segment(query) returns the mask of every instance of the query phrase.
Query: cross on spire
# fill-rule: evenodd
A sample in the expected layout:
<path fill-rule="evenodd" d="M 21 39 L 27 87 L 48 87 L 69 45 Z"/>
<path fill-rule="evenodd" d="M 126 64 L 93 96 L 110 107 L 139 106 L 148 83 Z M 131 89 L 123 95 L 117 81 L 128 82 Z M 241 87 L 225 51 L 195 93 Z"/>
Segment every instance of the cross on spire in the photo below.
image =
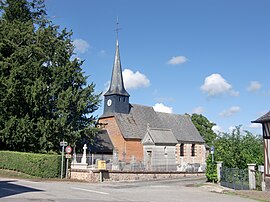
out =
<path fill-rule="evenodd" d="M 116 27 L 115 32 L 116 30 L 116 36 L 118 42 L 118 36 L 119 30 L 122 28 L 119 28 L 119 24 L 118 17 L 117 18 Z"/>

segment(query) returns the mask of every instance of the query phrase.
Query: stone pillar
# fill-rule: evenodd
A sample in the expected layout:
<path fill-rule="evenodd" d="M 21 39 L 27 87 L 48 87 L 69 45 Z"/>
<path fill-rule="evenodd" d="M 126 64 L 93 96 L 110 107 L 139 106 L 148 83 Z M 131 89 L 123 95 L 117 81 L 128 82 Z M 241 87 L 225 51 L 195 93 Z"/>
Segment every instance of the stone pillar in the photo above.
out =
<path fill-rule="evenodd" d="M 257 164 L 246 164 L 248 165 L 248 169 L 249 183 L 249 189 L 252 190 L 256 189 L 256 185 L 255 170 L 255 165 Z"/>
<path fill-rule="evenodd" d="M 217 163 L 217 182 L 219 183 L 221 180 L 221 175 L 222 165 L 223 161 L 219 161 L 215 162 Z"/>
<path fill-rule="evenodd" d="M 264 172 L 264 166 L 258 166 L 258 171 L 260 172 L 262 180 L 261 185 L 262 191 L 265 191 L 266 189 Z"/>

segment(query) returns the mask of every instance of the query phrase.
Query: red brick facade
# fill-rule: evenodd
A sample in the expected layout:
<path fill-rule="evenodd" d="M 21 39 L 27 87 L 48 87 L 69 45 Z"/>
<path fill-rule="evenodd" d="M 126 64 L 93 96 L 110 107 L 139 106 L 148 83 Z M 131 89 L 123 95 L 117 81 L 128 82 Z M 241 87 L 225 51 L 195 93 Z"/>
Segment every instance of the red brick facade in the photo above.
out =
<path fill-rule="evenodd" d="M 126 153 L 125 157 L 127 161 L 130 161 L 133 155 L 135 159 L 139 161 L 143 159 L 143 146 L 140 139 L 124 139 L 124 138 L 118 126 L 115 118 L 113 117 L 107 117 L 105 118 L 100 118 L 98 122 L 106 129 L 108 133 L 114 147 L 114 149 L 118 151 L 119 159 L 119 160 L 123 160 L 123 154 Z"/>

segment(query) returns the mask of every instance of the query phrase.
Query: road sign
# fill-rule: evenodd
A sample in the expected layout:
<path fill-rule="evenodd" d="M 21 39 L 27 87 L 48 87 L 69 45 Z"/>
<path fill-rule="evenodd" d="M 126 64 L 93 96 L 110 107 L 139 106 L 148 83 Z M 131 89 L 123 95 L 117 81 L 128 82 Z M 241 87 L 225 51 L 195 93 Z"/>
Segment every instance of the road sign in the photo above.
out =
<path fill-rule="evenodd" d="M 215 150 L 214 146 L 211 146 L 210 151 L 211 154 L 214 154 L 214 150 Z"/>
<path fill-rule="evenodd" d="M 65 149 L 66 153 L 70 154 L 72 151 L 72 150 L 71 146 L 67 146 Z"/>
<path fill-rule="evenodd" d="M 60 146 L 67 146 L 67 142 L 63 141 L 61 141 L 60 144 Z"/>
<path fill-rule="evenodd" d="M 66 153 L 65 158 L 71 158 L 73 156 L 71 154 L 67 154 Z"/>

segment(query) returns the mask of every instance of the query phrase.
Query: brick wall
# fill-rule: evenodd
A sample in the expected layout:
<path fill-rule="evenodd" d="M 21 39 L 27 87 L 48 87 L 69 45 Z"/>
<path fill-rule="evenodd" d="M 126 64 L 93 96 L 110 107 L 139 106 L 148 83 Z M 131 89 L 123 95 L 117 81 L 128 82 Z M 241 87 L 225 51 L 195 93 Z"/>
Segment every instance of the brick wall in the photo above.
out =
<path fill-rule="evenodd" d="M 130 160 L 133 155 L 137 160 L 139 160 L 143 159 L 143 147 L 141 143 L 141 140 L 137 139 L 138 140 L 125 140 L 122 135 L 120 130 L 114 117 L 109 117 L 107 118 L 103 118 L 99 120 L 99 124 L 100 123 L 104 124 L 104 128 L 106 128 L 110 138 L 113 144 L 115 149 L 117 149 L 118 153 L 119 160 L 122 160 L 123 158 L 123 154 L 125 151 L 126 156 L 126 160 Z"/>
<path fill-rule="evenodd" d="M 191 163 L 192 164 L 194 163 L 205 164 L 205 157 L 206 153 L 205 149 L 205 145 L 201 144 L 195 144 L 195 156 L 192 156 L 191 154 L 191 150 L 192 144 L 184 144 L 184 156 L 180 156 L 180 144 L 177 144 L 176 149 L 176 162 L 179 164 Z"/>

